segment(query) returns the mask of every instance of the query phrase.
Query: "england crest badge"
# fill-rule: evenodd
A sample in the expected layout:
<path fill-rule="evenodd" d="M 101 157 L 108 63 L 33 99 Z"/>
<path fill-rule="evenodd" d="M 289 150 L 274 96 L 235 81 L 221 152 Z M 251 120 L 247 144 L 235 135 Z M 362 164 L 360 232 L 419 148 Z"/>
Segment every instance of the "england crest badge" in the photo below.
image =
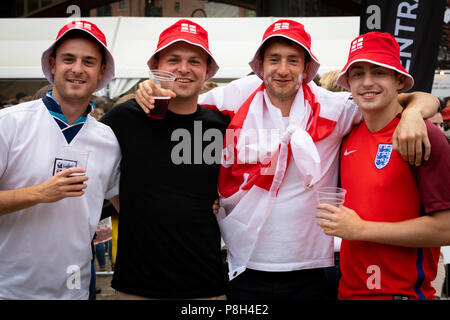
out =
<path fill-rule="evenodd" d="M 382 169 L 383 168 L 389 163 L 393 149 L 392 144 L 385 144 L 379 143 L 378 148 L 374 163 L 375 163 L 375 167 L 378 169 Z"/>

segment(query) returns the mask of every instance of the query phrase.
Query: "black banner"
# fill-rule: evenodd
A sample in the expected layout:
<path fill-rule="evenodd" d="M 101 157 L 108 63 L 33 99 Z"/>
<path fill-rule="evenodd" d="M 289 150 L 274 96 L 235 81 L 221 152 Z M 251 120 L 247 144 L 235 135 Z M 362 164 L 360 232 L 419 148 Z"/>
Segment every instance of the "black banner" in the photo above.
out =
<path fill-rule="evenodd" d="M 409 73 L 414 77 L 415 85 L 410 91 L 420 91 L 431 92 L 436 67 L 438 48 L 442 31 L 443 18 L 446 5 L 446 0 L 362 0 L 360 23 L 360 35 L 372 31 L 378 31 L 387 32 L 393 35 L 400 45 L 400 56 L 402 64 Z"/>

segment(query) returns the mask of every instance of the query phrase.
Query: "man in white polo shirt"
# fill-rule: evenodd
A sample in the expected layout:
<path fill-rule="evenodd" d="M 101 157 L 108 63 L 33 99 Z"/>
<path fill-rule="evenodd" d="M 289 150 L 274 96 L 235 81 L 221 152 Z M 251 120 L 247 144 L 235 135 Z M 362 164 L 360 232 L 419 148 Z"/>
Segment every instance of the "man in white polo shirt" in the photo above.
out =
<path fill-rule="evenodd" d="M 0 111 L 0 299 L 87 299 L 89 292 L 91 252 L 91 244 L 100 216 L 104 198 L 112 198 L 118 194 L 120 147 L 111 129 L 92 118 L 89 113 L 94 106 L 89 100 L 93 92 L 104 87 L 114 77 L 114 61 L 107 48 L 104 33 L 93 23 L 84 21 L 70 22 L 60 30 L 55 41 L 42 55 L 42 68 L 47 80 L 54 86 L 44 98 L 17 105 Z M 89 156 L 83 160 L 83 154 Z"/>

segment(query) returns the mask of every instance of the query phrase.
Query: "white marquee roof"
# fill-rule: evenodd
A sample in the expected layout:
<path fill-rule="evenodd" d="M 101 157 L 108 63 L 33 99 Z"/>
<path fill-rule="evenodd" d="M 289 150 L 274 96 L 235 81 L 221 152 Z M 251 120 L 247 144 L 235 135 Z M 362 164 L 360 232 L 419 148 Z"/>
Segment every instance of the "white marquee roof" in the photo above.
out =
<path fill-rule="evenodd" d="M 0 75 L 0 79 L 44 79 L 40 64 L 41 53 L 52 43 L 58 31 L 69 20 L 65 18 L 27 18 L 23 19 L 0 19 Z M 130 79 L 147 77 L 147 69 L 146 62 L 155 49 L 159 34 L 164 29 L 179 19 L 177 18 L 102 17 L 95 18 L 83 18 L 96 24 L 102 29 L 107 38 L 108 45 L 115 59 L 116 69 L 116 78 Z M 215 79 L 231 80 L 246 75 L 251 71 L 248 63 L 259 45 L 264 31 L 273 22 L 279 19 L 274 17 L 266 18 L 191 18 L 196 22 L 203 26 L 209 33 L 211 51 L 220 67 Z M 350 42 L 359 33 L 359 17 L 322 17 L 318 18 L 290 18 L 304 24 L 306 29 L 312 36 L 312 51 L 321 63 L 320 74 L 332 70 L 339 69 L 345 64 Z"/>

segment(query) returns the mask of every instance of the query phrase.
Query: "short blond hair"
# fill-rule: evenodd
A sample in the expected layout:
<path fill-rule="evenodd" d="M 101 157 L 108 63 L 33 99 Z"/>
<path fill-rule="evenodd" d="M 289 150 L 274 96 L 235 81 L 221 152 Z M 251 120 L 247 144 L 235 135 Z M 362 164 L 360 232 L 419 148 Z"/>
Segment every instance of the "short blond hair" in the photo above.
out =
<path fill-rule="evenodd" d="M 212 89 L 219 86 L 218 85 L 218 84 L 212 81 L 206 81 L 200 91 L 200 94 L 207 92 Z"/>
<path fill-rule="evenodd" d="M 123 103 L 131 99 L 135 98 L 135 93 L 129 93 L 127 94 L 126 94 L 120 97 L 115 101 L 113 106 L 115 106 L 119 104 Z"/>
<path fill-rule="evenodd" d="M 340 86 L 336 83 L 336 81 L 341 71 L 337 70 L 333 70 L 335 71 L 330 71 L 323 74 L 320 79 L 320 83 L 321 87 L 333 92 L 338 92 L 347 91 L 346 89 Z"/>

